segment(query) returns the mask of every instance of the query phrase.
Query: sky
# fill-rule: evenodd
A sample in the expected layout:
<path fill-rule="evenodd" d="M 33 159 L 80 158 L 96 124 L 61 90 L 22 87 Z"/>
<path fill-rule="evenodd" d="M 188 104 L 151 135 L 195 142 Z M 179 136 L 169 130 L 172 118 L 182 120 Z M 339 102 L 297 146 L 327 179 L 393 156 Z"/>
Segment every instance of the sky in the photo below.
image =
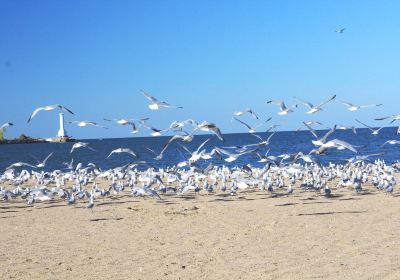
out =
<path fill-rule="evenodd" d="M 105 122 L 102 118 L 135 118 L 150 117 L 149 124 L 157 128 L 166 128 L 172 121 L 193 118 L 199 121 L 207 120 L 218 125 L 223 133 L 246 132 L 246 128 L 232 119 L 232 113 L 249 107 L 255 110 L 263 121 L 272 116 L 271 124 L 280 124 L 280 130 L 293 130 L 298 128 L 302 121 L 318 120 L 330 126 L 335 124 L 354 125 L 357 118 L 373 126 L 387 125 L 387 122 L 376 122 L 372 118 L 399 113 L 400 65 L 400 1 L 298 1 L 255 1 L 183 1 L 100 1 L 45 1 L 1 0 L 0 5 L 0 90 L 1 101 L 0 123 L 11 122 L 15 124 L 7 132 L 8 139 L 24 133 L 34 137 L 54 137 L 58 130 L 58 111 L 41 112 L 27 125 L 27 120 L 34 109 L 44 105 L 61 104 L 72 110 L 76 115 L 65 114 L 66 121 L 82 120 L 95 121 L 110 128 L 66 126 L 68 133 L 76 138 L 132 137 L 127 127 Z M 277 116 L 278 107 L 266 102 L 272 99 L 282 99 L 288 105 L 295 104 L 294 95 L 317 105 L 336 93 L 338 99 L 358 104 L 384 103 L 382 107 L 368 108 L 351 114 L 339 101 L 328 104 L 323 111 L 311 116 L 306 114 L 307 108 L 301 105 L 289 116 Z M 161 100 L 184 107 L 180 109 L 149 110 L 147 99 L 139 92 L 142 88 Z M 252 125 L 260 123 L 245 115 L 242 119 Z M 347 28 L 343 34 L 335 33 L 338 28 Z M 150 132 L 143 130 L 139 136 L 147 136 Z M 265 124 L 259 131 L 267 129 Z"/>

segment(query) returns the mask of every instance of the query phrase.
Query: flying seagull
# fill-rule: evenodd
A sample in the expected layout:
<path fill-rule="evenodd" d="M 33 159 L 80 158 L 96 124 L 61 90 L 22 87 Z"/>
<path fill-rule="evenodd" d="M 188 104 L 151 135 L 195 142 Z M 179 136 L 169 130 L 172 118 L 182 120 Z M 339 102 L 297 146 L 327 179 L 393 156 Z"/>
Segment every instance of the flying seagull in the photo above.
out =
<path fill-rule="evenodd" d="M 335 32 L 340 34 L 345 33 L 343 32 L 347 29 L 346 28 L 343 28 L 335 30 Z"/>
<path fill-rule="evenodd" d="M 10 126 L 13 126 L 13 123 L 9 122 L 5 123 L 0 127 L 0 130 L 4 130 L 2 129 L 6 128 Z"/>
<path fill-rule="evenodd" d="M 221 141 L 224 141 L 224 139 L 220 130 L 214 123 L 211 123 L 207 121 L 203 121 L 203 122 L 197 125 L 193 132 L 197 130 L 201 130 L 203 131 L 210 132 L 210 131 L 214 133 Z"/>
<path fill-rule="evenodd" d="M 370 130 L 371 130 L 373 136 L 374 135 L 378 135 L 380 130 L 384 128 L 385 127 L 381 127 L 377 129 L 373 129 L 373 128 L 363 123 L 357 119 L 355 119 L 356 121 L 366 127 Z"/>
<path fill-rule="evenodd" d="M 26 163 L 22 162 L 16 162 L 18 163 L 14 163 L 9 166 L 6 168 L 7 170 L 12 168 L 17 167 L 27 166 L 32 168 L 36 168 L 36 166 Z"/>
<path fill-rule="evenodd" d="M 251 114 L 254 117 L 252 118 L 258 119 L 259 119 L 259 118 L 255 112 L 252 109 L 248 108 L 247 108 L 243 111 L 235 112 L 234 115 L 237 116 L 241 116 L 247 113 Z"/>
<path fill-rule="evenodd" d="M 149 109 L 153 110 L 157 110 L 161 108 L 182 108 L 184 107 L 172 105 L 168 103 L 163 101 L 159 101 L 154 97 L 145 92 L 146 91 L 141 90 L 142 94 L 148 99 L 152 102 L 152 103 L 148 105 Z"/>
<path fill-rule="evenodd" d="M 378 104 L 362 105 L 356 105 L 348 102 L 342 101 L 339 100 L 339 102 L 343 104 L 348 107 L 347 109 L 352 112 L 357 111 L 362 108 L 374 107 L 378 107 L 382 105 L 383 104 Z"/>
<path fill-rule="evenodd" d="M 301 103 L 310 108 L 310 110 L 306 113 L 309 114 L 313 114 L 318 112 L 322 110 L 322 106 L 335 99 L 336 97 L 336 95 L 334 95 L 327 100 L 328 101 L 323 102 L 320 104 L 316 106 L 315 106 L 309 102 L 303 100 L 295 97 L 294 98 Z"/>
<path fill-rule="evenodd" d="M 36 166 L 37 168 L 41 168 L 45 167 L 45 165 L 47 161 L 53 154 L 53 152 L 49 154 L 42 162 L 38 161 L 38 164 Z"/>
<path fill-rule="evenodd" d="M 400 141 L 396 140 L 389 140 L 387 141 L 383 144 L 380 146 L 382 147 L 386 145 L 387 144 L 393 145 L 398 144 L 400 144 Z"/>
<path fill-rule="evenodd" d="M 392 118 L 391 123 L 393 123 L 395 121 L 400 120 L 400 114 L 396 114 L 398 115 L 387 116 L 387 117 L 376 118 L 373 120 L 384 120 L 390 118 Z"/>
<path fill-rule="evenodd" d="M 73 121 L 68 123 L 75 124 L 80 127 L 84 127 L 89 126 L 89 125 L 98 127 L 106 129 L 108 129 L 107 127 L 100 125 L 95 122 L 89 121 Z"/>
<path fill-rule="evenodd" d="M 256 130 L 255 129 L 263 124 L 260 124 L 254 127 L 252 127 L 243 121 L 240 120 L 235 117 L 232 118 L 239 122 L 245 126 L 249 129 L 248 132 L 249 133 L 256 133 Z"/>
<path fill-rule="evenodd" d="M 315 130 L 310 126 L 306 123 L 304 121 L 303 123 L 310 131 L 317 140 L 312 140 L 312 143 L 316 146 L 322 146 L 325 142 L 326 144 L 327 139 L 330 135 L 336 131 L 336 125 L 325 134 L 322 138 L 318 137 L 318 136 Z"/>
<path fill-rule="evenodd" d="M 297 104 L 296 104 L 289 108 L 287 108 L 284 102 L 285 101 L 277 100 L 271 100 L 266 102 L 268 103 L 266 104 L 270 104 L 271 103 L 279 106 L 280 108 L 280 112 L 278 112 L 278 115 L 287 115 L 292 112 L 293 112 L 293 109 L 291 108 L 296 108 L 297 106 Z"/>
<path fill-rule="evenodd" d="M 59 109 L 64 110 L 70 113 L 70 114 L 74 114 L 73 112 L 64 106 L 59 104 L 53 104 L 55 105 L 50 105 L 42 107 L 36 108 L 33 112 L 31 116 L 29 118 L 27 122 L 29 123 L 36 115 L 38 113 L 41 111 L 50 111 L 58 108 Z"/>
<path fill-rule="evenodd" d="M 117 153 L 126 153 L 130 154 L 135 157 L 137 157 L 137 156 L 131 149 L 127 148 L 120 148 L 116 149 L 112 151 L 111 152 L 108 156 L 107 158 L 109 158 L 112 154 Z"/>
<path fill-rule="evenodd" d="M 76 149 L 84 147 L 89 149 L 93 151 L 95 151 L 94 149 L 88 146 L 90 144 L 88 143 L 82 142 L 78 142 L 74 144 L 71 149 L 70 153 L 71 153 Z"/>

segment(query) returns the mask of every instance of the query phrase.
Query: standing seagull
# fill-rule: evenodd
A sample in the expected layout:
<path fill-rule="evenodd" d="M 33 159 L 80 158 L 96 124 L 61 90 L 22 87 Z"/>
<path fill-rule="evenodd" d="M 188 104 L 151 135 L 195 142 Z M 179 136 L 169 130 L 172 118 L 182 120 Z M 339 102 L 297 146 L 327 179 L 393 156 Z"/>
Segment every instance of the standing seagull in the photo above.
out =
<path fill-rule="evenodd" d="M 159 101 L 154 97 L 145 92 L 146 91 L 141 90 L 141 91 L 145 97 L 151 101 L 152 103 L 148 105 L 149 109 L 153 110 L 157 110 L 164 107 L 165 108 L 178 108 L 182 109 L 184 107 L 172 105 L 168 103 L 163 101 Z"/>
<path fill-rule="evenodd" d="M 64 110 L 70 113 L 70 114 L 74 114 L 73 112 L 64 106 L 59 104 L 53 104 L 55 105 L 50 105 L 42 107 L 36 108 L 33 112 L 29 118 L 27 122 L 29 123 L 36 115 L 38 113 L 41 111 L 50 111 L 58 108 L 59 109 Z"/>
<path fill-rule="evenodd" d="M 277 100 L 271 100 L 266 103 L 269 104 L 271 103 L 280 106 L 280 112 L 278 112 L 278 115 L 287 115 L 292 112 L 293 112 L 293 109 L 291 108 L 296 108 L 297 106 L 297 104 L 296 104 L 289 108 L 287 108 L 284 102 L 285 101 Z"/>
<path fill-rule="evenodd" d="M 363 105 L 355 105 L 351 103 L 343 101 L 339 101 L 341 100 L 338 101 L 348 107 L 347 109 L 352 112 L 357 111 L 362 108 L 374 107 L 378 107 L 382 105 L 383 104 L 379 104 Z"/>
<path fill-rule="evenodd" d="M 313 114 L 318 112 L 322 110 L 322 106 L 335 99 L 336 97 L 336 95 L 333 95 L 332 97 L 327 100 L 328 101 L 323 102 L 317 106 L 315 106 L 309 102 L 303 100 L 295 97 L 296 100 L 302 103 L 306 106 L 310 108 L 310 110 L 306 113 L 309 114 Z"/>
<path fill-rule="evenodd" d="M 117 153 L 128 153 L 135 157 L 137 157 L 137 156 L 131 149 L 127 148 L 119 148 L 117 149 L 116 149 L 112 151 L 111 152 L 108 156 L 107 158 L 109 158 L 112 154 Z"/>

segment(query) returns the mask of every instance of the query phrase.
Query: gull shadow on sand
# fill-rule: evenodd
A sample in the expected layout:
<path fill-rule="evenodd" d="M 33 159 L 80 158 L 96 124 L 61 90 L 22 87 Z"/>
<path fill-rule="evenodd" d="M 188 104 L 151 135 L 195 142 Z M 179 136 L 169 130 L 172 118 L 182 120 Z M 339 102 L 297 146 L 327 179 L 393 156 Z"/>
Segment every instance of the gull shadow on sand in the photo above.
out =
<path fill-rule="evenodd" d="M 274 206 L 280 206 L 278 207 L 285 206 L 291 206 L 298 205 L 298 203 L 286 203 L 282 204 L 278 204 Z"/>
<path fill-rule="evenodd" d="M 306 213 L 301 213 L 296 216 L 316 216 L 325 215 L 342 214 L 358 214 L 365 213 L 368 211 L 334 211 L 330 212 L 324 212 Z"/>
<path fill-rule="evenodd" d="M 117 217 L 119 218 L 100 218 L 90 219 L 89 221 L 93 222 L 102 221 L 106 221 L 113 220 L 118 221 L 124 219 L 121 217 Z"/>

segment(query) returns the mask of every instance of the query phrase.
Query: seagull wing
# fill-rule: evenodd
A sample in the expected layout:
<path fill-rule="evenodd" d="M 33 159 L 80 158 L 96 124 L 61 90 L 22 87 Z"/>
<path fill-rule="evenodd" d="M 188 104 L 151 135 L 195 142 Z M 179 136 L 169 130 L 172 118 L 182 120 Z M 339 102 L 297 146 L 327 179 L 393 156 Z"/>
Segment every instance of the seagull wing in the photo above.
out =
<path fill-rule="evenodd" d="M 357 119 L 355 119 L 357 122 L 368 128 L 372 131 L 373 131 L 373 128 L 369 126 L 368 125 L 363 123 Z"/>
<path fill-rule="evenodd" d="M 316 132 L 312 127 L 307 124 L 308 123 L 303 122 L 303 123 L 310 131 L 313 135 L 314 137 L 318 139 L 318 136 Z"/>
<path fill-rule="evenodd" d="M 317 106 L 315 106 L 319 108 L 328 103 L 336 98 L 336 94 L 334 95 L 327 100 L 323 102 Z"/>
<path fill-rule="evenodd" d="M 159 101 L 154 97 L 145 92 L 146 91 L 141 90 L 142 94 L 148 99 L 153 102 L 156 103 Z"/>
<path fill-rule="evenodd" d="M 370 104 L 368 105 L 361 105 L 358 107 L 362 108 L 375 107 L 377 107 L 384 105 L 382 104 Z"/>
<path fill-rule="evenodd" d="M 306 101 L 296 97 L 293 98 L 298 101 L 311 109 L 314 108 L 314 105 L 309 102 Z"/>
<path fill-rule="evenodd" d="M 49 158 L 53 155 L 54 152 L 51 153 L 44 159 L 42 163 L 45 164 Z"/>
<path fill-rule="evenodd" d="M 59 106 L 59 108 L 68 112 L 71 114 L 75 114 L 73 112 L 66 107 L 62 105 L 57 105 L 58 108 Z"/>
<path fill-rule="evenodd" d="M 244 125 L 250 130 L 252 129 L 248 124 L 240 120 L 235 117 L 234 118 L 234 119 Z"/>
<path fill-rule="evenodd" d="M 356 153 L 358 153 L 358 152 L 354 147 L 354 146 L 344 141 L 338 139 L 335 139 L 331 141 L 336 145 L 334 146 L 341 146 Z"/>
<path fill-rule="evenodd" d="M 33 112 L 29 118 L 27 122 L 29 123 L 36 115 L 36 114 L 45 109 L 44 107 L 38 107 L 40 108 L 36 108 Z"/>
<path fill-rule="evenodd" d="M 351 107 L 356 106 L 354 104 L 347 102 L 339 100 L 339 102 L 343 104 L 348 107 Z"/>
<path fill-rule="evenodd" d="M 336 125 L 326 133 L 321 140 L 324 144 L 326 142 L 328 137 L 336 131 L 337 125 Z"/>

